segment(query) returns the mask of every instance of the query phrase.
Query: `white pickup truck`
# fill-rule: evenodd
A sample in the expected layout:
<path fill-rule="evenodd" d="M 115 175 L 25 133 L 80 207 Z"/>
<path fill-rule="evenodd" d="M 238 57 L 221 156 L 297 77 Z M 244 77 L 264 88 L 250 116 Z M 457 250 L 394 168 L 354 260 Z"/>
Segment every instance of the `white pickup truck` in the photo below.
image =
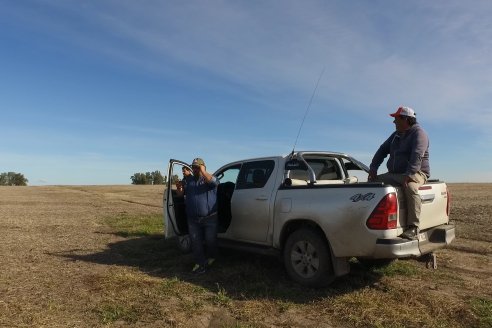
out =
<path fill-rule="evenodd" d="M 400 188 L 382 183 L 359 182 L 357 176 L 367 176 L 368 167 L 346 154 L 322 151 L 298 151 L 286 156 L 265 157 L 238 161 L 223 166 L 213 174 L 220 180 L 218 191 L 219 245 L 267 254 L 281 255 L 286 269 L 292 279 L 306 286 L 320 286 L 329 284 L 334 278 L 350 272 L 349 259 L 355 257 L 362 260 L 421 257 L 447 245 L 455 238 L 455 227 L 449 223 L 450 197 L 445 183 L 437 180 L 431 180 L 420 188 L 422 207 L 420 232 L 417 240 L 409 240 L 398 237 L 406 226 L 405 198 Z M 190 241 L 187 235 L 186 215 L 183 197 L 178 197 L 170 177 L 164 197 L 164 217 L 166 238 L 177 237 L 181 250 L 188 250 Z M 168 177 L 180 174 L 183 166 L 190 167 L 186 162 L 170 159 Z"/>

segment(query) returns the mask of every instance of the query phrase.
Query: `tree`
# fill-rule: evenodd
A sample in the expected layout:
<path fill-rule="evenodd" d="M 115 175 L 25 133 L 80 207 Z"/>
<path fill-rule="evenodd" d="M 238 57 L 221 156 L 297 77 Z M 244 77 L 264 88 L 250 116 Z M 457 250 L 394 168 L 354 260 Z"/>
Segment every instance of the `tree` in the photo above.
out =
<path fill-rule="evenodd" d="M 1 173 L 0 176 L 0 185 L 3 186 L 27 186 L 28 181 L 29 180 L 25 178 L 23 174 L 14 172 L 9 172 L 7 173 Z"/>
<path fill-rule="evenodd" d="M 160 185 L 164 184 L 164 178 L 160 172 L 160 171 L 157 170 L 157 171 L 151 173 L 152 177 L 153 184 L 156 185 Z"/>
<path fill-rule="evenodd" d="M 145 184 L 146 184 L 146 179 L 145 174 L 139 173 L 135 173 L 132 177 L 131 175 L 132 184 L 138 185 Z"/>
<path fill-rule="evenodd" d="M 132 177 L 131 175 L 132 184 L 139 185 L 161 185 L 166 183 L 167 181 L 167 177 L 163 177 L 159 170 L 153 172 L 139 173 L 135 173 Z"/>

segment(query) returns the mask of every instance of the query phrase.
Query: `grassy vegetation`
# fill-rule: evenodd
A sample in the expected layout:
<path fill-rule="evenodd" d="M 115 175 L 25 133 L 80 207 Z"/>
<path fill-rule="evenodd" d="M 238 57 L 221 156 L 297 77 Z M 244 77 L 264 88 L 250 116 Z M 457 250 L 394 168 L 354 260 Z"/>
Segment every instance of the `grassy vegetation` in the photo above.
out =
<path fill-rule="evenodd" d="M 479 326 L 484 328 L 487 327 L 489 328 L 492 327 L 492 300 L 488 299 L 480 298 L 473 298 L 470 303 L 472 309 L 475 314 L 479 319 Z"/>
<path fill-rule="evenodd" d="M 116 304 L 117 305 L 105 303 L 100 307 L 99 314 L 101 318 L 102 323 L 106 324 L 114 322 L 120 320 L 130 323 L 135 323 L 138 319 L 138 315 L 137 311 L 134 307 L 126 308 L 120 305 Z"/>
<path fill-rule="evenodd" d="M 111 217 L 104 219 L 105 223 L 114 229 L 116 234 L 126 238 L 131 237 L 137 237 L 153 235 L 158 234 L 162 234 L 163 228 L 163 222 L 162 215 L 155 215 L 139 216 L 137 217 L 126 214 L 121 214 L 115 217 Z"/>
<path fill-rule="evenodd" d="M 123 257 L 129 268 L 122 274 L 120 269 L 94 281 L 94 286 L 102 291 L 103 297 L 94 310 L 103 324 L 118 322 L 132 323 L 161 322 L 163 326 L 177 326 L 187 318 L 195 316 L 206 309 L 227 314 L 217 320 L 220 327 L 270 327 L 269 321 L 285 317 L 286 327 L 298 326 L 291 316 L 303 318 L 305 324 L 317 325 L 316 317 L 320 315 L 331 320 L 328 324 L 348 327 L 491 327 L 491 300 L 478 298 L 465 305 L 440 292 L 439 286 L 461 281 L 457 275 L 425 269 L 425 264 L 414 260 L 401 260 L 380 266 L 368 266 L 351 260 L 351 274 L 337 279 L 333 285 L 324 289 L 308 289 L 292 283 L 287 277 L 280 262 L 271 258 L 223 250 L 219 261 L 207 275 L 196 277 L 189 272 L 193 263 L 190 255 L 181 255 L 172 242 L 164 240 L 162 234 L 162 219 L 160 215 L 139 217 L 121 215 L 104 220 L 118 235 L 127 238 L 123 242 L 113 245 L 111 252 Z M 418 290 L 411 286 L 418 286 Z"/>
<path fill-rule="evenodd" d="M 373 268 L 373 272 L 381 275 L 390 277 L 397 275 L 410 277 L 419 274 L 421 270 L 420 270 L 413 264 L 407 261 L 403 261 L 399 260 L 401 261 L 396 261 L 392 262 L 387 265 L 379 267 Z"/>

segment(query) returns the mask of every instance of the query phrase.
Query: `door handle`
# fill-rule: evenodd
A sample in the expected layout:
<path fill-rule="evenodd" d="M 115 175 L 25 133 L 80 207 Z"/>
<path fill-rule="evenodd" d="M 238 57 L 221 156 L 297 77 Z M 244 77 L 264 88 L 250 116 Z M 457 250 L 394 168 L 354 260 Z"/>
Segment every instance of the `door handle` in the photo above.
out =
<path fill-rule="evenodd" d="M 264 196 L 259 196 L 255 199 L 258 200 L 268 200 L 268 197 Z"/>

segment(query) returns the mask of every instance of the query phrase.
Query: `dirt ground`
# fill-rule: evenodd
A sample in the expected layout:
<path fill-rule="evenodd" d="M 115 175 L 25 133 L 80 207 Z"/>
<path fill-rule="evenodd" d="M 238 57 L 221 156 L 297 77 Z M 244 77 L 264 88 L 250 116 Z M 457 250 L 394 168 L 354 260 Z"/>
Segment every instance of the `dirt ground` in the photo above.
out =
<path fill-rule="evenodd" d="M 98 325 L 91 310 L 95 295 L 93 290 L 88 289 L 86 281 L 103 274 L 109 269 L 107 265 L 92 262 L 67 260 L 66 253 L 89 254 L 104 251 L 110 243 L 115 242 L 122 238 L 108 232 L 107 226 L 100 225 L 102 218 L 114 216 L 119 213 L 130 213 L 141 214 L 162 212 L 162 187 L 119 186 L 117 187 L 0 187 L 0 326 L 5 327 L 29 326 L 64 327 L 75 327 L 94 326 Z"/>
<path fill-rule="evenodd" d="M 130 269 L 115 258 L 110 261 L 90 261 L 82 259 L 98 254 L 117 257 L 118 254 L 108 254 L 108 247 L 126 238 L 116 234 L 102 221 L 106 218 L 121 215 L 157 215 L 162 213 L 162 186 L 49 186 L 45 187 L 0 187 L 0 327 L 84 327 L 113 326 L 149 326 L 146 322 L 101 321 L 96 306 L 104 296 L 91 282 L 102 277 L 123 275 Z M 439 273 L 448 276 L 447 283 L 433 283 L 432 279 L 425 280 L 423 288 L 421 279 L 395 279 L 390 283 L 452 300 L 458 309 L 463 309 L 460 304 L 476 297 L 492 301 L 492 184 L 451 184 L 452 202 L 451 218 L 457 226 L 457 238 L 449 248 L 440 251 L 438 255 Z M 233 323 L 224 324 L 235 314 L 225 313 L 226 320 L 219 325 L 214 324 L 215 317 L 228 309 L 220 306 L 222 294 L 218 293 L 218 305 L 211 309 L 208 305 L 202 308 L 204 314 L 199 318 L 180 318 L 181 322 L 165 321 L 154 321 L 152 326 L 179 326 L 196 325 L 198 319 L 201 327 L 226 327 L 241 326 Z M 315 327 L 322 322 L 324 327 L 344 325 L 331 322 L 327 315 L 319 321 L 313 317 L 301 318 L 303 314 L 295 311 L 285 311 L 282 318 L 273 316 L 262 326 L 277 327 Z M 171 308 L 176 305 L 163 302 L 162 308 Z M 459 278 L 454 284 L 453 279 L 457 274 Z"/>

